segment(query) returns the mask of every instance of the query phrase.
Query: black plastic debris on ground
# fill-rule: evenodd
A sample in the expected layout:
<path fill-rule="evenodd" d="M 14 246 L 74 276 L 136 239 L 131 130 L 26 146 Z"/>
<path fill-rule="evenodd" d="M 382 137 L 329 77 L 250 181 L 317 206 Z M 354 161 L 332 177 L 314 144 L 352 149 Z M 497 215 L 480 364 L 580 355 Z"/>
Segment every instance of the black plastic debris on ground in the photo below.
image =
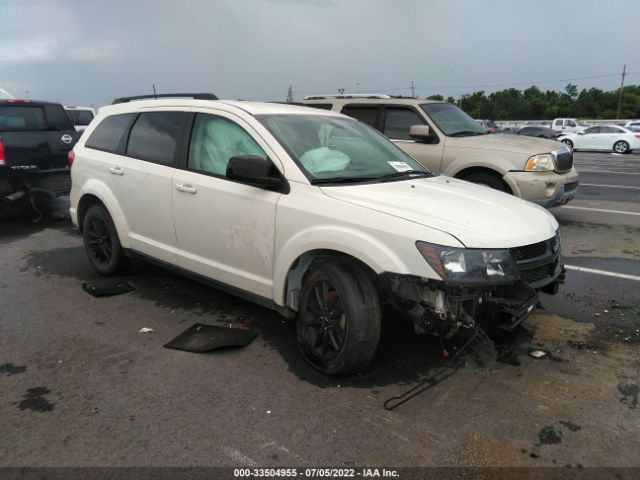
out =
<path fill-rule="evenodd" d="M 220 348 L 235 347 L 244 347 L 251 343 L 257 336 L 257 332 L 251 330 L 209 325 L 200 323 L 196 323 L 180 335 L 163 346 L 168 348 L 200 353 L 207 352 Z"/>
<path fill-rule="evenodd" d="M 95 297 L 101 297 L 118 295 L 130 292 L 135 290 L 135 286 L 126 281 L 115 279 L 107 280 L 97 283 L 83 283 L 82 287 L 84 291 Z"/>

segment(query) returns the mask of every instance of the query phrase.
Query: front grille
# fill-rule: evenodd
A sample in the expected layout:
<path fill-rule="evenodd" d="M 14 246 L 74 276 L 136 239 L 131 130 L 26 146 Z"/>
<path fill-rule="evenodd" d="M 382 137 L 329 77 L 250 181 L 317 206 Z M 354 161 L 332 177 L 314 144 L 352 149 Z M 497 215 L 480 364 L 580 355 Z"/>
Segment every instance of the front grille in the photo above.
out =
<path fill-rule="evenodd" d="M 519 247 L 511 248 L 510 252 L 518 268 L 521 279 L 534 288 L 540 288 L 552 282 L 557 269 L 560 251 L 560 238 L 558 233 L 557 235 L 545 241 Z"/>
<path fill-rule="evenodd" d="M 544 266 L 520 271 L 520 275 L 522 279 L 526 282 L 530 284 L 538 282 L 545 279 L 553 274 L 553 269 L 550 268 L 551 265 L 546 265 Z"/>
<path fill-rule="evenodd" d="M 547 251 L 549 247 L 549 241 L 545 241 L 538 243 L 510 249 L 511 254 L 513 258 L 516 262 L 523 260 L 526 260 L 544 255 Z"/>
<path fill-rule="evenodd" d="M 563 172 L 567 171 L 571 169 L 573 165 L 573 152 L 569 151 L 563 151 L 555 154 L 556 159 L 557 169 L 558 172 Z"/>

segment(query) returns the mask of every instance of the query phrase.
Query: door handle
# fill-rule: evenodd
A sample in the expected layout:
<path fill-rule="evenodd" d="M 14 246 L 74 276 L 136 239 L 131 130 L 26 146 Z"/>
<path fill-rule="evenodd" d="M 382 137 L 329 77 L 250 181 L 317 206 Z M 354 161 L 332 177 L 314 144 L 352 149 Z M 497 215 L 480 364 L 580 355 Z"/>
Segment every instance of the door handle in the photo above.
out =
<path fill-rule="evenodd" d="M 124 171 L 119 167 L 110 167 L 109 170 L 110 173 L 116 175 L 123 175 L 124 173 Z"/>
<path fill-rule="evenodd" d="M 183 192 L 193 194 L 197 193 L 197 189 L 194 187 L 188 184 L 178 184 L 177 186 L 176 184 L 176 189 L 181 192 Z"/>

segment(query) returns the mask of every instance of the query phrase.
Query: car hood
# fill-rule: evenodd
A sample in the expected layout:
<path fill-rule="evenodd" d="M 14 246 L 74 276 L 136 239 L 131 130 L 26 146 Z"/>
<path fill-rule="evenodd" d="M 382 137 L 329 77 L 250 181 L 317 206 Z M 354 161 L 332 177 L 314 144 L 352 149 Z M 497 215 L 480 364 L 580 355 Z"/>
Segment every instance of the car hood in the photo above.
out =
<path fill-rule="evenodd" d="M 553 151 L 561 146 L 558 141 L 533 137 L 505 134 L 486 134 L 486 135 L 463 137 L 447 137 L 446 143 L 448 147 L 454 146 L 455 147 L 491 150 L 516 153 L 520 154 L 531 155 Z"/>
<path fill-rule="evenodd" d="M 455 237 L 468 248 L 507 248 L 540 242 L 553 236 L 558 226 L 554 217 L 546 210 L 532 203 L 490 188 L 443 176 L 360 185 L 322 187 L 323 193 L 332 198 L 397 217 L 445 232 Z M 415 240 L 429 241 L 429 237 Z"/>

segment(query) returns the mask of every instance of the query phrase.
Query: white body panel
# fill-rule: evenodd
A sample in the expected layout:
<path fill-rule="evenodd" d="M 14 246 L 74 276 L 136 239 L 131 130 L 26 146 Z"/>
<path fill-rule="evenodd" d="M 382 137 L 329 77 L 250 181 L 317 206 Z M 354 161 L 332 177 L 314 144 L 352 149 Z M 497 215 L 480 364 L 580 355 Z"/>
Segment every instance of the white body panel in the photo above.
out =
<path fill-rule="evenodd" d="M 455 247 L 508 248 L 536 243 L 554 236 L 558 225 L 552 215 L 536 205 L 490 189 L 445 177 L 406 180 L 384 183 L 321 187 L 311 185 L 295 162 L 253 115 L 262 114 L 339 115 L 314 109 L 283 105 L 189 100 L 165 100 L 104 107 L 75 147 L 76 158 L 72 170 L 71 214 L 74 222 L 78 223 L 78 208 L 84 194 L 95 195 L 105 204 L 113 219 L 124 246 L 284 305 L 288 271 L 294 262 L 304 253 L 316 250 L 334 250 L 358 258 L 377 273 L 391 272 L 440 279 L 416 249 L 416 240 Z M 280 193 L 237 183 L 224 178 L 156 164 L 103 152 L 85 147 L 86 141 L 104 116 L 155 109 L 209 112 L 232 118 L 252 136 L 287 179 L 290 189 L 289 193 Z M 121 168 L 123 175 L 112 174 L 110 168 Z M 178 191 L 180 185 L 189 187 L 196 192 Z"/>

